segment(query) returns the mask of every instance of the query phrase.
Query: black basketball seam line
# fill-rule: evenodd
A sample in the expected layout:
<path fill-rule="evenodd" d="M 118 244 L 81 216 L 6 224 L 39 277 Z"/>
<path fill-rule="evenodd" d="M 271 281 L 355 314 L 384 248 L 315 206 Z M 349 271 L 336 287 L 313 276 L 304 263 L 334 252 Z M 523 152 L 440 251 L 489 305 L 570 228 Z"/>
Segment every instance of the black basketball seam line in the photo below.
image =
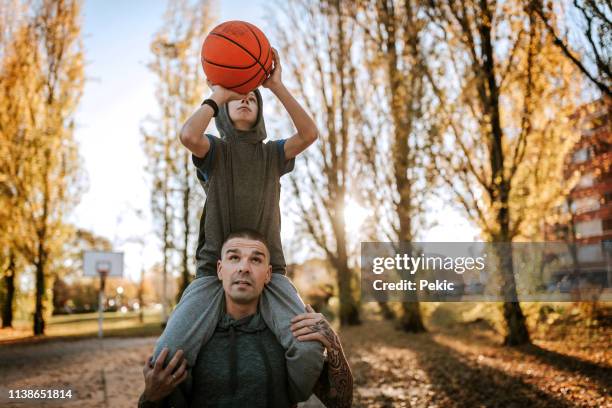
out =
<path fill-rule="evenodd" d="M 263 69 L 265 76 L 265 78 L 267 78 L 269 74 L 267 70 L 266 70 L 264 66 L 261 66 L 261 67 L 255 75 L 253 76 L 247 81 L 234 87 L 238 87 L 243 85 L 251 80 L 257 75 L 258 75 L 261 70 Z M 264 65 L 267 62 L 270 56 L 271 52 L 271 47 L 269 47 L 269 51 L 266 60 L 264 61 Z"/>
<path fill-rule="evenodd" d="M 208 35 L 213 35 L 226 39 L 226 40 L 231 42 L 236 45 L 242 49 L 249 55 L 267 72 L 263 66 L 253 54 L 248 50 L 244 47 L 235 41 L 230 38 L 227 37 L 222 34 L 212 32 Z"/>
<path fill-rule="evenodd" d="M 242 83 L 228 88 L 229 89 L 233 89 L 241 86 L 249 82 L 263 70 L 267 77 L 268 73 L 267 72 L 264 68 L 260 66 L 260 67 L 256 73 L 246 81 Z M 234 69 L 241 70 L 249 68 L 257 64 L 254 64 L 249 67 L 245 68 L 241 68 L 229 66 L 226 66 L 219 64 L 214 63 L 207 60 L 203 58 L 203 61 L 212 65 L 214 65 L 230 69 Z M 267 58 L 265 62 L 269 59 L 270 51 L 270 49 Z"/>
<path fill-rule="evenodd" d="M 271 53 L 272 55 L 272 48 L 273 47 L 269 46 L 268 54 L 264 63 L 265 66 L 265 63 L 269 60 Z M 266 72 L 266 76 L 269 76 L 270 74 L 267 70 L 266 71 L 264 67 L 264 71 Z"/>
<path fill-rule="evenodd" d="M 259 67 L 261 68 L 251 77 L 246 81 L 240 84 L 227 88 L 228 89 L 232 90 L 239 87 L 244 85 L 245 84 L 249 82 L 254 78 L 261 72 L 263 68 Z M 266 72 L 264 69 L 264 73 Z"/>
<path fill-rule="evenodd" d="M 260 67 L 256 73 L 246 81 L 242 83 L 228 88 L 229 89 L 233 89 L 243 85 L 249 82 L 263 70 L 266 74 L 267 76 L 267 71 L 261 67 Z M 213 64 L 211 65 L 216 65 L 230 69 L 235 69 L 242 70 L 242 68 L 237 68 L 229 66 L 224 66 L 219 64 L 215 64 L 204 60 L 208 63 Z"/>
<path fill-rule="evenodd" d="M 270 57 L 271 51 L 272 53 L 272 48 L 270 44 L 267 45 L 269 45 L 268 52 L 266 59 L 263 63 L 262 68 L 263 68 L 266 75 L 267 78 L 270 74 L 265 68 L 265 64 L 266 64 Z M 253 30 L 247 25 L 247 28 L 252 32 L 256 39 L 258 43 L 260 50 L 260 58 L 261 56 L 261 45 L 257 36 Z"/>
<path fill-rule="evenodd" d="M 257 59 L 258 61 L 261 56 L 261 53 L 262 49 L 261 44 L 256 34 L 250 27 L 250 26 L 245 24 L 246 26 L 251 32 L 255 38 L 258 44 L 259 50 L 259 55 Z"/>
<path fill-rule="evenodd" d="M 266 77 L 268 77 L 270 73 L 265 69 L 265 65 L 269 59 L 272 51 L 270 45 L 268 52 L 268 54 L 265 61 L 264 62 L 264 67 L 263 67 L 265 74 L 266 72 Z"/>
<path fill-rule="evenodd" d="M 210 61 L 204 58 L 202 58 L 203 62 L 205 62 L 209 64 L 225 68 L 232 69 L 238 69 L 240 70 L 252 68 L 253 66 L 257 65 L 257 62 L 254 63 L 249 66 L 243 67 L 230 66 L 217 63 Z"/>
<path fill-rule="evenodd" d="M 225 68 L 232 69 L 237 69 L 239 70 L 248 69 L 252 67 L 257 64 L 259 63 L 256 61 L 252 64 L 250 66 L 240 67 L 225 65 L 214 62 L 206 59 L 207 58 L 202 57 L 202 61 L 210 64 L 213 65 Z M 266 58 L 266 59 L 263 63 L 264 67 L 270 57 L 271 52 L 271 48 L 270 47 Z M 267 75 L 269 74 L 267 70 L 263 67 L 264 71 Z"/>

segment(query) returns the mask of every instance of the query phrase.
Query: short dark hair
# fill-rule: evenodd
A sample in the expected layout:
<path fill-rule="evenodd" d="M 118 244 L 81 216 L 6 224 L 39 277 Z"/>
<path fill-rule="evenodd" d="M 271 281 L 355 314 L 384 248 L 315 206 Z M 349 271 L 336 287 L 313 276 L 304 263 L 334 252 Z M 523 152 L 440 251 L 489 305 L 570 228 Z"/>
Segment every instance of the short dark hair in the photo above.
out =
<path fill-rule="evenodd" d="M 264 235 L 257 231 L 252 229 L 245 228 L 243 229 L 233 231 L 227 235 L 222 244 L 222 247 L 230 240 L 234 238 L 241 238 L 253 240 L 257 241 L 262 242 L 268 251 L 269 253 L 269 246 L 266 239 Z"/>

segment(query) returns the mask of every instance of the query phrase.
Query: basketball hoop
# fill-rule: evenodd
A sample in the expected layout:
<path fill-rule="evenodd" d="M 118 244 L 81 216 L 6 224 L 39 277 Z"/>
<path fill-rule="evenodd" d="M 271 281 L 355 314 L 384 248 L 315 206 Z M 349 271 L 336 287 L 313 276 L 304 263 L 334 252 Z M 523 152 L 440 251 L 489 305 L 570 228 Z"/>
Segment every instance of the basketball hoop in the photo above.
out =
<path fill-rule="evenodd" d="M 98 327 L 99 325 L 98 335 L 101 339 L 103 336 L 103 322 L 104 300 L 104 295 L 105 283 L 107 278 L 123 276 L 123 253 L 119 252 L 101 251 L 84 251 L 83 256 L 83 276 L 95 277 L 99 277 L 100 281 L 100 288 L 98 296 Z"/>
<path fill-rule="evenodd" d="M 109 261 L 104 260 L 100 260 L 95 263 L 97 273 L 102 277 L 104 277 L 108 276 L 108 275 L 111 270 L 111 262 Z"/>

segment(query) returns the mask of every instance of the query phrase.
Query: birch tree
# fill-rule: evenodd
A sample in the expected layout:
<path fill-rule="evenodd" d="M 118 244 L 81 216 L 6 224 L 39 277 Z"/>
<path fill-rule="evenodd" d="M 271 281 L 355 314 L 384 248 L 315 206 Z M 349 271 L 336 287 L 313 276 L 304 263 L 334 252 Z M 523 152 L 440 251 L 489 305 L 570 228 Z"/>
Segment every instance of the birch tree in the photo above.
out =
<path fill-rule="evenodd" d="M 354 135 L 358 128 L 355 112 L 361 107 L 356 105 L 353 81 L 356 61 L 351 48 L 353 40 L 354 26 L 346 16 L 348 3 L 340 0 L 319 2 L 307 0 L 299 0 L 290 5 L 279 3 L 273 23 L 273 29 L 289 86 L 294 88 L 298 96 L 317 123 L 320 134 L 319 140 L 299 157 L 301 161 L 289 176 L 289 188 L 296 217 L 298 234 L 307 238 L 314 248 L 323 253 L 335 270 L 340 302 L 340 322 L 344 325 L 360 324 L 358 301 L 356 297 L 356 275 L 349 265 L 348 238 L 344 212 L 354 180 L 351 168 L 353 164 Z"/>
<path fill-rule="evenodd" d="M 154 216 L 157 220 L 163 253 L 162 271 L 164 289 L 167 285 L 169 271 L 173 266 L 173 253 L 178 253 L 180 268 L 180 288 L 177 300 L 189 283 L 192 274 L 194 238 L 197 231 L 197 217 L 202 207 L 202 197 L 197 188 L 197 180 L 189 151 L 183 148 L 177 140 L 181 126 L 203 98 L 205 86 L 199 55 L 202 42 L 207 32 L 211 30 L 212 14 L 209 2 L 203 0 L 192 3 L 187 1 L 169 2 L 163 25 L 156 34 L 151 44 L 153 60 L 148 66 L 158 79 L 156 97 L 160 111 L 159 117 L 148 119 L 148 123 L 143 129 L 143 145 L 148 158 L 147 170 L 152 182 L 151 204 Z M 163 307 L 164 322 L 167 318 L 167 301 L 163 301 Z M 167 299 L 167 292 L 162 299 Z"/>
<path fill-rule="evenodd" d="M 384 240 L 401 243 L 401 251 L 408 250 L 406 243 L 415 241 L 417 228 L 424 225 L 424 215 L 427 202 L 431 197 L 432 183 L 426 168 L 427 159 L 425 145 L 428 141 L 427 134 L 433 104 L 425 73 L 423 51 L 423 37 L 427 24 L 420 10 L 423 6 L 417 1 L 374 0 L 360 2 L 360 7 L 353 10 L 352 16 L 360 26 L 367 47 L 364 62 L 368 68 L 369 77 L 376 80 L 364 81 L 367 108 L 363 110 L 369 117 L 363 119 L 362 123 L 370 123 L 369 130 L 377 126 L 371 122 L 375 116 L 381 122 L 378 131 L 361 131 L 358 137 L 363 148 L 362 152 L 364 173 L 359 180 L 366 180 L 368 184 L 362 184 L 362 189 L 366 194 L 366 200 L 381 210 L 374 209 L 380 228 L 379 237 Z M 425 330 L 420 311 L 418 299 L 402 304 L 403 313 L 399 322 L 405 331 L 420 332 Z"/>

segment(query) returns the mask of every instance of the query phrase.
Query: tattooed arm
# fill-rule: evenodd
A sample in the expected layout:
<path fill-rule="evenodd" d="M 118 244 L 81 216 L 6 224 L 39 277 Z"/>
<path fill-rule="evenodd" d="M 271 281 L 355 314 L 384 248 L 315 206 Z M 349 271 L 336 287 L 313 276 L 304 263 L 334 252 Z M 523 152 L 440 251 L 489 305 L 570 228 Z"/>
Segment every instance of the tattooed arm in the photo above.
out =
<path fill-rule="evenodd" d="M 307 312 L 293 318 L 291 327 L 293 335 L 300 341 L 306 341 L 313 340 L 318 341 L 325 346 L 327 353 L 327 361 L 319 379 L 313 391 L 327 407 L 351 407 L 353 394 L 353 377 L 338 337 L 331 327 L 329 323 L 321 313 L 316 313 L 308 304 L 306 308 Z"/>

